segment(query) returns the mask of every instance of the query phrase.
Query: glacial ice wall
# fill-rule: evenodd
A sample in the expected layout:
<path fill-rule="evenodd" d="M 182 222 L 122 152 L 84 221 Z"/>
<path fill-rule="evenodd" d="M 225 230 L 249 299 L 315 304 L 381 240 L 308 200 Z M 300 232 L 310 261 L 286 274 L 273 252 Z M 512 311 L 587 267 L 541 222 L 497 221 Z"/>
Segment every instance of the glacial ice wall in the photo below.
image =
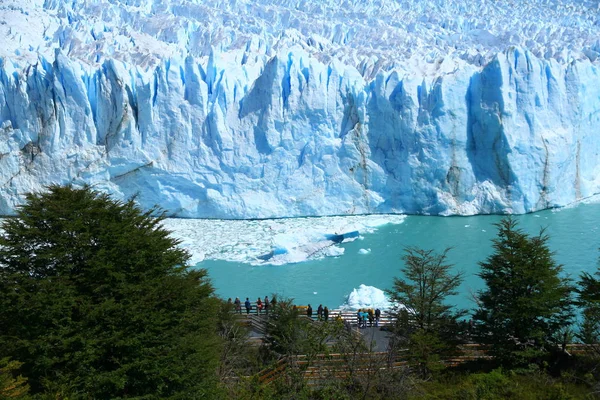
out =
<path fill-rule="evenodd" d="M 117 6 L 102 8 L 101 21 L 86 20 L 103 1 L 31 1 L 28 8 L 4 7 L 5 24 L 0 24 L 0 39 L 8 23 L 13 40 L 19 31 L 26 32 L 7 44 L 0 60 L 0 214 L 11 214 L 26 193 L 52 183 L 90 184 L 124 198 L 135 195 L 143 207 L 160 206 L 179 217 L 250 218 L 399 212 L 437 214 L 520 213 L 569 204 L 600 191 L 600 72 L 597 62 L 599 20 L 575 13 L 578 30 L 568 21 L 553 30 L 568 36 L 572 41 L 559 40 L 547 27 L 548 38 L 528 45 L 526 36 L 519 39 L 471 26 L 472 45 L 455 54 L 447 49 L 454 39 L 438 39 L 436 50 L 425 47 L 400 54 L 392 44 L 362 43 L 357 34 L 369 33 L 378 20 L 373 14 L 366 25 L 331 28 L 284 13 L 293 2 L 262 1 L 252 10 L 247 2 L 230 2 L 228 7 L 246 7 L 240 18 L 268 19 L 277 16 L 275 25 L 292 25 L 296 33 L 280 35 L 274 46 L 274 28 L 230 34 L 225 23 L 207 30 L 200 24 L 185 25 L 213 3 L 185 3 L 189 8 L 170 7 L 160 25 L 151 17 L 162 3 L 139 0 L 114 2 Z M 385 37 L 395 38 L 399 29 L 413 29 L 412 42 L 422 45 L 434 29 L 430 28 L 433 15 L 419 25 L 386 28 Z M 29 16 L 42 15 L 43 27 L 32 33 L 19 25 L 25 12 Z M 126 20 L 129 31 L 120 34 L 116 28 Z M 514 46 L 504 46 L 501 39 L 518 41 Z M 462 30 L 471 23 L 466 19 L 454 30 Z M 486 51 L 472 51 L 484 41 Z M 349 2 L 356 12 L 362 2 Z M 307 25 L 320 35 L 304 32 Z M 205 37 L 217 33 L 225 38 Z"/>

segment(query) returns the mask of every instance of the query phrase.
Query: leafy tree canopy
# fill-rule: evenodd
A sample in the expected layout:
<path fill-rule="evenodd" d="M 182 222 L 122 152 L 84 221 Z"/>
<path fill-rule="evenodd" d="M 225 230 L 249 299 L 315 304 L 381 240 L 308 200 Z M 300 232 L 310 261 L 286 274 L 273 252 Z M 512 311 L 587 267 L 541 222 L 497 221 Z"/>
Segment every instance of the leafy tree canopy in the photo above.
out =
<path fill-rule="evenodd" d="M 267 352 L 265 358 L 272 357 L 299 355 L 311 356 L 320 353 L 325 353 L 329 350 L 326 344 L 327 340 L 336 337 L 343 326 L 332 320 L 328 323 L 315 323 L 293 305 L 293 299 L 277 296 L 277 302 L 271 306 L 264 339 L 263 352 Z"/>
<path fill-rule="evenodd" d="M 214 389 L 219 345 L 216 333 L 217 302 L 204 270 L 189 270 L 186 266 L 188 255 L 160 224 L 164 217 L 153 217 L 157 210 L 141 211 L 132 200 L 120 202 L 87 187 L 81 188 L 51 186 L 46 192 L 27 194 L 26 203 L 18 209 L 17 216 L 4 221 L 0 244 L 0 356 L 24 362 L 20 370 L 30 383 L 32 392 L 78 393 L 93 398 L 195 397 L 209 394 Z"/>
<path fill-rule="evenodd" d="M 535 358 L 560 343 L 561 332 L 570 325 L 572 316 L 571 287 L 568 280 L 561 277 L 562 266 L 555 262 L 547 245 L 548 237 L 543 230 L 536 236 L 531 237 L 518 228 L 515 220 L 509 217 L 497 224 L 498 234 L 493 243 L 494 253 L 488 257 L 486 261 L 480 263 L 481 271 L 480 275 L 487 287 L 478 294 L 479 307 L 474 316 L 480 342 L 492 344 L 494 353 L 506 362 L 515 364 Z"/>
<path fill-rule="evenodd" d="M 586 272 L 581 274 L 579 282 L 578 295 L 578 304 L 581 308 L 583 317 L 579 337 L 584 343 L 593 344 L 596 351 L 600 350 L 599 345 L 600 339 L 600 269 L 593 275 Z"/>
<path fill-rule="evenodd" d="M 439 254 L 432 250 L 409 247 L 405 251 L 403 258 L 405 264 L 401 271 L 404 278 L 394 278 L 393 288 L 387 291 L 394 303 L 398 304 L 401 310 L 405 310 L 408 315 L 410 324 L 414 327 L 428 331 L 435 331 L 450 319 L 457 317 L 452 305 L 446 303 L 448 296 L 456 295 L 458 286 L 462 283 L 462 273 L 451 273 L 452 265 L 447 262 L 447 255 L 450 249 L 446 249 Z"/>
<path fill-rule="evenodd" d="M 0 400 L 11 399 L 24 399 L 28 398 L 27 394 L 28 394 L 29 387 L 27 383 L 27 379 L 21 376 L 15 376 L 14 372 L 23 364 L 16 361 L 11 361 L 7 358 L 5 358 L 0 360 Z"/>
<path fill-rule="evenodd" d="M 457 295 L 457 289 L 462 282 L 462 272 L 452 273 L 453 265 L 447 262 L 448 247 L 441 254 L 431 250 L 409 247 L 403 256 L 404 266 L 401 270 L 403 277 L 394 279 L 393 288 L 387 292 L 397 306 L 395 312 L 397 320 L 393 345 L 399 347 L 408 349 L 409 361 L 422 376 L 427 376 L 442 366 L 439 362 L 441 356 L 453 354 L 464 330 L 464 324 L 457 320 L 465 313 L 461 310 L 455 310 L 447 301 L 448 296 Z"/>

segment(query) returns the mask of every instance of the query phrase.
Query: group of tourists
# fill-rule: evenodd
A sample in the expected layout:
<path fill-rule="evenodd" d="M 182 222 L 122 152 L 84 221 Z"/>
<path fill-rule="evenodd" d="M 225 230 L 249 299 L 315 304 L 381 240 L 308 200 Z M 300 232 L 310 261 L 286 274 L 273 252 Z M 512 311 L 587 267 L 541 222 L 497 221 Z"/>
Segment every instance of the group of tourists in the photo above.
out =
<path fill-rule="evenodd" d="M 329 310 L 327 306 L 323 307 L 320 303 L 317 309 L 317 319 L 320 321 L 328 321 L 329 317 Z M 313 310 L 310 304 L 309 303 L 306 309 L 306 314 L 309 318 L 313 319 Z"/>
<path fill-rule="evenodd" d="M 274 296 L 270 301 L 268 296 L 266 296 L 262 300 L 259 296 L 255 302 L 251 302 L 247 296 L 243 304 L 238 296 L 233 302 L 231 298 L 228 299 L 228 304 L 233 306 L 235 312 L 242 314 L 243 307 L 248 315 L 254 308 L 259 315 L 264 311 L 267 315 L 270 309 L 276 304 L 276 299 Z M 379 308 L 371 309 L 359 309 L 356 314 L 359 328 L 365 328 L 374 326 L 378 328 L 381 316 L 381 311 Z M 319 303 L 316 313 L 317 320 L 322 321 L 329 321 L 329 308 Z M 313 317 L 313 307 L 309 304 L 305 307 L 306 316 L 312 319 Z M 295 310 L 304 308 L 293 305 L 293 309 Z M 341 320 L 341 315 L 337 315 Z"/>
<path fill-rule="evenodd" d="M 374 326 L 378 327 L 381 316 L 381 312 L 379 308 L 374 310 L 372 308 L 368 309 L 358 309 L 357 314 L 358 328 L 367 328 L 367 321 L 370 327 Z"/>
<path fill-rule="evenodd" d="M 259 296 L 254 304 L 247 297 L 243 305 L 248 315 L 254 307 L 259 315 L 263 311 L 268 314 L 270 308 L 276 304 L 276 298 L 269 300 L 269 296 L 265 296 L 263 301 Z M 228 300 L 228 304 L 233 304 L 234 308 L 237 313 L 242 313 L 242 301 L 237 296 L 234 302 L 230 297 Z"/>

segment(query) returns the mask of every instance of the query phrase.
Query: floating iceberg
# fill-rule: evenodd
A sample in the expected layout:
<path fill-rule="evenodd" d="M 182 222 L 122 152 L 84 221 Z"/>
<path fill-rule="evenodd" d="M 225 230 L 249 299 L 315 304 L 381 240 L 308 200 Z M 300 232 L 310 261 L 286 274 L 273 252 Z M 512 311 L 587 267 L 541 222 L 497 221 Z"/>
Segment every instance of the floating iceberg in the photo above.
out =
<path fill-rule="evenodd" d="M 303 261 L 321 256 L 338 256 L 344 254 L 344 249 L 334 245 L 344 242 L 351 241 L 359 237 L 359 231 L 355 230 L 341 234 L 325 234 L 321 239 L 317 238 L 307 242 L 304 237 L 299 238 L 299 243 L 291 243 L 286 247 L 281 245 L 276 247 L 268 253 L 258 256 L 257 259 L 267 262 L 279 264 L 281 263 L 294 262 L 291 260 L 296 260 Z"/>
<path fill-rule="evenodd" d="M 272 259 L 273 257 L 287 254 L 288 252 L 286 248 L 278 247 L 277 247 L 268 253 L 261 255 L 257 256 L 258 259 L 264 261 L 268 261 Z"/>
<path fill-rule="evenodd" d="M 331 241 L 335 243 L 340 243 L 344 241 L 347 241 L 351 239 L 355 239 L 359 237 L 360 236 L 359 231 L 355 230 L 353 231 L 347 232 L 339 234 L 338 233 L 330 234 L 326 234 L 325 236 L 326 240 Z"/>
<path fill-rule="evenodd" d="M 349 294 L 345 303 L 340 306 L 340 309 L 347 310 L 355 310 L 367 308 L 378 308 L 382 310 L 388 310 L 392 308 L 392 305 L 384 291 L 375 287 L 362 284 L 356 290 L 356 288 Z"/>

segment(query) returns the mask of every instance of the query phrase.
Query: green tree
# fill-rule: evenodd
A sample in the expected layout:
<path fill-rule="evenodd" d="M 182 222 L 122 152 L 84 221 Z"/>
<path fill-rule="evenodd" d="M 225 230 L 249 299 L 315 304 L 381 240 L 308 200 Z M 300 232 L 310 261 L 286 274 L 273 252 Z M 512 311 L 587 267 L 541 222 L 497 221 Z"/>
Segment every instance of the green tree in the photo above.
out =
<path fill-rule="evenodd" d="M 0 359 L 0 400 L 11 399 L 24 399 L 28 398 L 29 385 L 27 383 L 27 379 L 20 375 L 16 376 L 15 372 L 21 367 L 22 363 L 16 361 L 12 361 L 7 358 Z"/>
<path fill-rule="evenodd" d="M 266 325 L 266 333 L 264 339 L 263 352 L 266 360 L 278 358 L 282 356 L 289 356 L 304 355 L 310 357 L 320 353 L 324 353 L 328 351 L 327 341 L 332 337 L 336 337 L 342 326 L 331 321 L 327 323 L 320 323 L 308 318 L 293 305 L 293 299 L 282 298 L 278 295 L 276 304 L 271 308 Z"/>
<path fill-rule="evenodd" d="M 561 278 L 562 266 L 556 263 L 547 244 L 548 237 L 542 228 L 538 236 L 530 237 L 517 227 L 517 222 L 510 216 L 497 223 L 498 231 L 497 237 L 493 242 L 494 253 L 480 264 L 482 270 L 479 275 L 485 282 L 486 288 L 478 293 L 478 308 L 474 315 L 474 319 L 479 341 L 491 345 L 493 354 L 508 366 L 531 363 L 548 352 L 557 349 L 563 338 L 561 333 L 570 325 L 573 314 L 571 293 L 572 288 L 568 279 Z"/>
<path fill-rule="evenodd" d="M 581 308 L 583 317 L 579 337 L 585 344 L 598 344 L 600 341 L 600 278 L 600 270 L 594 274 L 597 278 L 586 272 L 582 273 L 578 283 L 579 287 L 577 291 L 578 295 L 578 304 Z"/>
<path fill-rule="evenodd" d="M 586 349 L 587 354 L 597 361 L 600 356 L 600 267 L 593 275 L 585 272 L 580 275 L 580 279 L 578 283 L 578 297 L 577 305 L 581 308 L 582 318 L 580 328 L 577 336 L 583 343 L 587 344 Z"/>
<path fill-rule="evenodd" d="M 453 266 L 447 262 L 447 255 L 450 249 L 445 249 L 442 253 L 410 247 L 405 250 L 403 258 L 405 264 L 401 271 L 404 278 L 395 278 L 393 288 L 387 292 L 391 299 L 397 306 L 395 311 L 397 323 L 395 329 L 395 345 L 408 348 L 409 359 L 422 375 L 427 375 L 434 370 L 440 367 L 440 357 L 454 352 L 462 330 L 462 325 L 458 320 L 465 312 L 461 310 L 454 310 L 452 305 L 447 303 L 447 297 L 458 294 L 457 289 L 463 280 L 461 272 L 451 273 Z"/>
<path fill-rule="evenodd" d="M 8 356 L 24 362 L 20 370 L 28 379 L 33 393 L 60 391 L 93 398 L 153 397 L 157 398 L 209 396 L 214 393 L 220 342 L 216 333 L 218 304 L 204 270 L 190 270 L 186 265 L 189 256 L 160 224 L 164 217 L 153 217 L 157 210 L 141 211 L 132 200 L 121 202 L 86 187 L 82 189 L 53 186 L 44 192 L 27 195 L 25 204 L 18 209 L 16 218 L 4 220 L 0 246 L 0 357 Z"/>

